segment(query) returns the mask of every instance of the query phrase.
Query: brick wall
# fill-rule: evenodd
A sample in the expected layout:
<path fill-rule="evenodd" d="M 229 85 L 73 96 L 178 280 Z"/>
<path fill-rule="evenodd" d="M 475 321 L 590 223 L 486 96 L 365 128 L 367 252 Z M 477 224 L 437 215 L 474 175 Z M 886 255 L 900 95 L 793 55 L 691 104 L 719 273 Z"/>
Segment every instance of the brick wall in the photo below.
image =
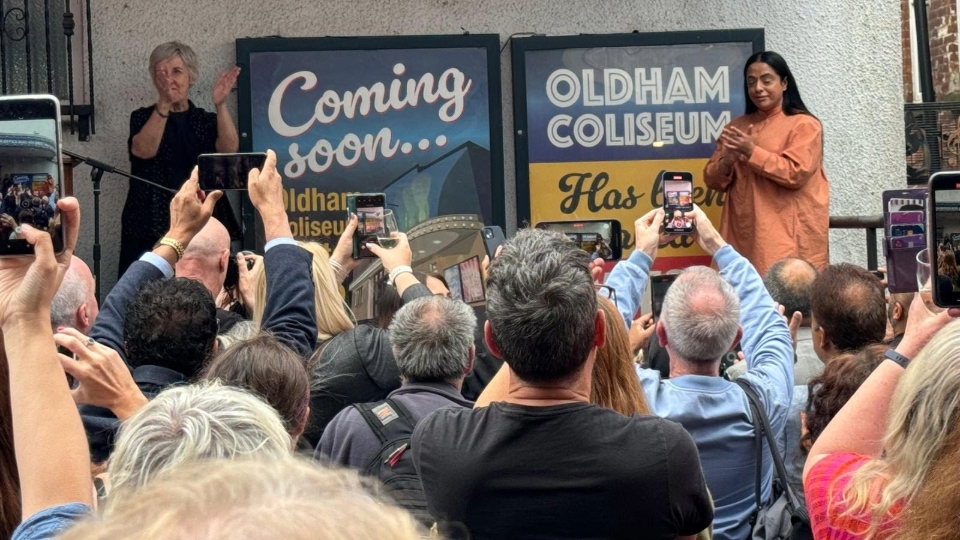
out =
<path fill-rule="evenodd" d="M 952 98 L 960 101 L 960 62 L 958 58 L 957 0 L 927 0 L 928 24 L 933 82 L 937 101 L 948 99 L 948 95 L 956 93 Z M 913 102 L 911 53 L 910 48 L 910 0 L 901 0 L 901 33 L 903 52 L 903 69 L 904 99 L 908 102 Z"/>

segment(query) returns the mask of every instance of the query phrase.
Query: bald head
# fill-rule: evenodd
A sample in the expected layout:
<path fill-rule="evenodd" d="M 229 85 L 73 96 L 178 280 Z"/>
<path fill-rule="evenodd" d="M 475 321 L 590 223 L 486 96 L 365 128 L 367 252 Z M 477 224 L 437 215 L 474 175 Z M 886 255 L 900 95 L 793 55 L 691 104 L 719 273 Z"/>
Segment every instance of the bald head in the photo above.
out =
<path fill-rule="evenodd" d="M 226 276 L 230 247 L 230 236 L 225 226 L 218 220 L 211 217 L 205 226 L 190 242 L 183 256 L 176 266 L 176 276 L 198 280 L 209 290 L 215 299 L 219 294 Z"/>
<path fill-rule="evenodd" d="M 805 260 L 794 258 L 787 258 L 774 263 L 769 269 L 764 279 L 764 285 L 774 300 L 783 306 L 788 317 L 795 312 L 800 312 L 805 319 L 810 317 L 810 307 L 812 286 L 818 275 L 816 268 Z"/>
<path fill-rule="evenodd" d="M 88 266 L 78 256 L 72 256 L 71 264 L 64 276 L 63 280 L 51 305 L 51 323 L 54 328 L 59 326 L 72 327 L 85 334 L 89 332 L 99 312 L 98 305 L 95 294 L 95 280 Z"/>

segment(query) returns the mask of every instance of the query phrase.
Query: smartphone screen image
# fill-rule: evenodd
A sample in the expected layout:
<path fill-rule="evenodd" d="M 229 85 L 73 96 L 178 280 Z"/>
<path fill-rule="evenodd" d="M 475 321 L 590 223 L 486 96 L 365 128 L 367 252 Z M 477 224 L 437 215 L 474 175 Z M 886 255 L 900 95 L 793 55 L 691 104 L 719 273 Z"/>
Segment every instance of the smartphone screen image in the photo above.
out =
<path fill-rule="evenodd" d="M 384 220 L 385 198 L 384 194 L 352 194 L 347 196 L 347 202 L 348 212 L 358 215 L 358 224 L 353 243 L 353 258 L 375 258 L 374 254 L 365 247 L 367 243 L 378 244 L 378 233 L 384 230 Z"/>
<path fill-rule="evenodd" d="M 619 260 L 622 256 L 622 238 L 620 221 L 614 220 L 592 220 L 590 221 L 573 221 L 543 222 L 537 223 L 536 228 L 559 231 L 564 234 L 582 249 L 591 254 L 592 259 Z"/>
<path fill-rule="evenodd" d="M 920 283 L 922 270 L 918 267 L 918 282 L 921 296 L 927 299 L 932 296 L 934 304 L 941 307 L 960 307 L 960 270 L 957 263 L 958 254 L 954 238 L 960 237 L 960 173 L 937 173 L 930 177 L 930 195 L 932 212 L 928 213 L 929 222 L 927 243 L 930 267 L 930 279 Z"/>
<path fill-rule="evenodd" d="M 55 250 L 58 254 L 64 250 L 63 234 L 60 212 L 55 203 L 61 196 L 62 167 L 60 114 L 59 101 L 54 96 L 0 96 L 0 256 L 20 256 L 33 254 L 33 247 L 25 239 L 21 225 L 26 224 L 51 234 Z"/>
<path fill-rule="evenodd" d="M 262 169 L 266 159 L 266 153 L 238 153 L 236 154 L 203 154 L 198 157 L 199 180 L 200 189 L 205 191 L 224 190 L 247 190 L 249 171 L 255 168 Z"/>
<path fill-rule="evenodd" d="M 664 219 L 664 232 L 678 234 L 685 234 L 693 232 L 694 228 L 692 218 L 685 215 L 693 210 L 693 178 L 691 173 L 677 172 L 664 172 L 662 176 L 662 180 Z"/>

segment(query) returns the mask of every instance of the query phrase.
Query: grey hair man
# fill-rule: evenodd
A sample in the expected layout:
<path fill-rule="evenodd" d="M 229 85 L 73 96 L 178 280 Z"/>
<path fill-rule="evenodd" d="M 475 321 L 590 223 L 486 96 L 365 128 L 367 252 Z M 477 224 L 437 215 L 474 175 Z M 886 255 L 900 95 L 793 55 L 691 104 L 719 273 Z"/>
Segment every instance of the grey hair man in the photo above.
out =
<path fill-rule="evenodd" d="M 739 379 L 757 395 L 777 437 L 781 434 L 786 423 L 793 387 L 793 345 L 789 329 L 754 267 L 725 242 L 701 209 L 695 207 L 693 214 L 696 230 L 693 236 L 704 251 L 711 255 L 721 272 L 704 267 L 692 267 L 681 274 L 668 290 L 656 330 L 660 343 L 667 349 L 670 359 L 670 380 L 662 380 L 659 370 L 638 369 L 645 395 L 655 414 L 681 423 L 697 443 L 703 471 L 715 503 L 714 538 L 725 540 L 749 537 L 751 516 L 757 507 L 754 488 L 757 452 L 750 406 L 744 390 L 718 376 L 721 357 L 741 340 L 749 371 Z M 618 309 L 629 327 L 637 310 L 660 244 L 669 239 L 660 237 L 661 209 L 639 218 L 635 224 L 636 248 L 627 261 L 620 262 L 609 276 L 606 284 L 617 291 Z M 761 461 L 763 501 L 770 499 L 773 466 L 768 452 Z"/>
<path fill-rule="evenodd" d="M 74 328 L 83 334 L 87 334 L 93 326 L 99 312 L 99 307 L 95 294 L 95 283 L 94 278 L 88 266 L 78 256 L 73 256 L 70 265 L 54 298 L 51 307 L 51 323 L 53 328 L 62 327 Z"/>
<path fill-rule="evenodd" d="M 559 233 L 528 228 L 507 241 L 488 269 L 485 341 L 492 354 L 505 362 L 507 386 L 506 400 L 475 409 L 444 408 L 420 421 L 412 439 L 413 458 L 422 482 L 428 510 L 444 526 L 466 527 L 476 539 L 539 537 L 630 537 L 641 531 L 649 538 L 690 538 L 711 524 L 713 515 L 692 438 L 678 425 L 651 415 L 628 417 L 590 403 L 591 378 L 597 352 L 606 340 L 606 323 L 590 273 L 590 255 Z M 624 459 L 623 448 L 630 448 L 630 459 Z"/>

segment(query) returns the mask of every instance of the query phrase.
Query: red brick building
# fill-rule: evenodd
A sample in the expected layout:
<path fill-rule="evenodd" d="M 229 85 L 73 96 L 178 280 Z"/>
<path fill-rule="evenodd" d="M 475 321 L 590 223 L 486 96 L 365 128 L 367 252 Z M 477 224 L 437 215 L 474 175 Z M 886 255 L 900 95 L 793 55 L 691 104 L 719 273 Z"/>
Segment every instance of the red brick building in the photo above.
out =
<path fill-rule="evenodd" d="M 958 32 L 957 13 L 959 0 L 927 0 L 928 22 L 933 83 L 937 101 L 960 101 L 960 61 L 958 61 Z M 902 29 L 903 71 L 904 100 L 908 102 L 921 101 L 919 79 L 917 72 L 916 40 L 913 0 L 901 0 Z"/>

